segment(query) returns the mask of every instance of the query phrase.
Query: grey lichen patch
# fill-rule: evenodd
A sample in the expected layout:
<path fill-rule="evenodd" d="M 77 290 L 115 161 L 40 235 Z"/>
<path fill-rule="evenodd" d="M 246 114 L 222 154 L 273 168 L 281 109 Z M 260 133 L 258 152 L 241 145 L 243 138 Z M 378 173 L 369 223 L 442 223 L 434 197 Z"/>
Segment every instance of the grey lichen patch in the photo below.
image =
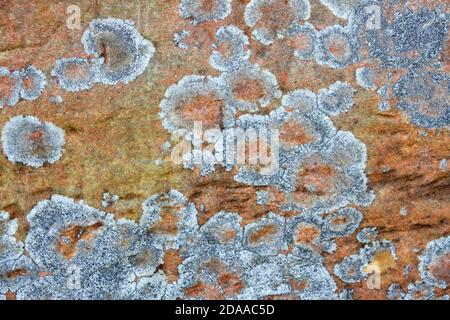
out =
<path fill-rule="evenodd" d="M 228 111 L 224 102 L 228 93 L 225 85 L 222 79 L 195 75 L 190 75 L 181 79 L 178 83 L 171 86 L 165 91 L 165 97 L 160 104 L 162 123 L 164 127 L 168 132 L 182 136 L 190 140 L 194 140 L 194 122 L 198 121 L 212 128 L 227 127 L 232 119 L 233 112 Z M 208 115 L 209 119 L 201 119 Z"/>
<path fill-rule="evenodd" d="M 7 156 L 8 160 L 14 163 L 21 163 L 34 168 L 38 168 L 42 166 L 46 163 L 53 164 L 59 160 L 62 156 L 64 142 L 64 131 L 51 123 L 43 122 L 36 118 L 31 116 L 18 116 L 9 120 L 2 129 L 2 137 L 3 153 Z"/>
<path fill-rule="evenodd" d="M 105 208 L 109 207 L 115 204 L 120 200 L 119 196 L 111 194 L 112 193 L 106 192 L 102 194 L 102 206 Z"/>
<path fill-rule="evenodd" d="M 351 208 L 343 208 L 334 213 L 327 216 L 325 220 L 325 226 L 323 232 L 325 238 L 345 237 L 355 232 L 362 220 L 362 214 L 358 210 Z"/>
<path fill-rule="evenodd" d="M 350 84 L 341 82 L 338 81 L 330 86 L 328 89 L 322 89 L 319 94 L 318 99 L 320 109 L 327 114 L 331 116 L 335 116 L 339 114 L 344 113 L 351 109 L 354 103 L 353 97 L 356 91 Z"/>
<path fill-rule="evenodd" d="M 84 33 L 82 39 L 86 53 L 103 60 L 98 70 L 98 81 L 104 84 L 111 85 L 115 85 L 119 83 L 128 83 L 134 80 L 144 72 L 155 52 L 155 48 L 152 42 L 143 38 L 136 29 L 133 21 L 110 18 L 105 19 L 96 19 L 90 22 L 89 27 Z"/>
<path fill-rule="evenodd" d="M 23 253 L 23 244 L 15 239 L 15 235 L 17 231 L 18 227 L 18 223 L 17 219 L 10 220 L 8 212 L 0 211 L 0 265 L 4 265 L 9 261 L 17 260 Z"/>
<path fill-rule="evenodd" d="M 265 69 L 261 69 L 258 65 L 252 65 L 247 63 L 241 65 L 239 69 L 230 70 L 222 74 L 221 79 L 229 91 L 228 95 L 230 97 L 227 103 L 229 107 L 238 110 L 250 112 L 254 112 L 266 107 L 274 100 L 281 98 L 282 94 L 276 77 L 269 71 Z"/>
<path fill-rule="evenodd" d="M 387 291 L 387 298 L 390 300 L 403 300 L 405 296 L 405 293 L 399 284 L 393 283 L 395 284 L 390 285 Z"/>
<path fill-rule="evenodd" d="M 249 39 L 242 30 L 233 25 L 219 28 L 216 34 L 216 38 L 217 40 L 213 46 L 215 50 L 212 53 L 209 59 L 209 64 L 215 69 L 223 72 L 230 71 L 241 68 L 241 66 L 247 62 L 250 56 L 250 50 L 246 50 L 246 48 L 249 44 Z"/>
<path fill-rule="evenodd" d="M 179 249 L 185 242 L 190 240 L 197 235 L 198 230 L 197 211 L 194 204 L 187 201 L 183 194 L 176 190 L 172 190 L 166 194 L 157 194 L 152 196 L 145 201 L 142 206 L 143 212 L 139 223 L 141 227 L 152 232 L 154 237 L 159 239 L 159 241 L 169 241 L 172 248 Z"/>
<path fill-rule="evenodd" d="M 187 19 L 192 19 L 194 24 L 198 24 L 203 23 L 209 21 L 222 20 L 229 16 L 232 11 L 232 7 L 231 0 L 181 0 L 179 6 L 179 14 L 182 18 Z"/>
<path fill-rule="evenodd" d="M 421 281 L 419 281 L 414 283 L 410 283 L 407 288 L 408 289 L 406 293 L 403 298 L 405 300 L 433 300 L 435 299 L 435 295 L 434 291 L 433 286 Z"/>
<path fill-rule="evenodd" d="M 435 59 L 443 49 L 448 30 L 448 14 L 444 13 L 440 7 L 433 11 L 425 7 L 420 8 L 414 12 L 408 7 L 402 10 L 395 12 L 392 19 L 388 18 L 392 15 L 389 4 L 384 0 L 364 0 L 355 5 L 349 19 L 349 24 L 357 37 L 362 36 L 367 46 L 370 58 L 381 60 L 383 67 L 394 68 L 421 68 Z M 381 16 L 377 19 L 380 25 L 371 25 L 371 28 L 367 28 L 368 21 L 373 22 L 373 12 L 365 8 L 376 6 Z M 417 30 L 423 31 L 418 34 Z"/>
<path fill-rule="evenodd" d="M 298 284 L 298 288 L 294 288 L 299 298 L 305 300 L 323 300 L 336 299 L 339 297 L 336 293 L 337 287 L 335 282 L 323 264 L 323 257 L 320 255 L 307 249 L 297 251 L 293 254 L 288 255 L 288 264 L 287 266 L 290 277 Z"/>
<path fill-rule="evenodd" d="M 188 45 L 184 42 L 185 40 L 189 35 L 190 34 L 189 31 L 185 30 L 181 30 L 180 32 L 174 33 L 173 42 L 174 40 L 175 45 L 181 49 L 185 49 L 184 50 L 188 49 Z"/>
<path fill-rule="evenodd" d="M 22 89 L 22 83 L 19 71 L 10 72 L 6 67 L 0 67 L 0 85 L 1 83 L 0 92 L 0 109 L 6 106 L 10 106 L 11 107 L 15 105 L 19 102 L 21 89 Z"/>
<path fill-rule="evenodd" d="M 432 241 L 428 243 L 426 249 L 419 258 L 419 268 L 420 274 L 424 282 L 429 285 L 445 289 L 449 286 L 448 275 L 446 279 L 445 273 L 448 273 L 448 262 L 450 255 L 450 236 L 446 236 Z"/>
<path fill-rule="evenodd" d="M 394 86 L 393 91 L 395 97 L 400 98 L 400 101 L 397 107 L 408 114 L 413 124 L 426 128 L 442 128 L 450 125 L 450 106 L 448 101 L 448 97 L 450 92 L 450 79 L 448 75 L 442 73 L 430 72 L 417 72 L 411 71 L 397 82 Z"/>
<path fill-rule="evenodd" d="M 35 100 L 40 97 L 46 86 L 47 82 L 46 77 L 43 72 L 32 65 L 31 65 L 26 68 L 19 71 L 20 79 L 21 77 L 22 86 L 20 92 L 20 97 L 25 100 L 31 101 Z"/>
<path fill-rule="evenodd" d="M 265 205 L 270 203 L 271 201 L 271 196 L 269 192 L 267 191 L 262 190 L 260 191 L 256 191 L 256 203 L 259 205 Z"/>
<path fill-rule="evenodd" d="M 439 170 L 443 172 L 447 171 L 447 166 L 448 168 L 447 162 L 448 164 L 447 159 L 443 159 L 439 161 Z"/>
<path fill-rule="evenodd" d="M 377 228 L 373 227 L 366 227 L 368 228 L 363 228 L 357 235 L 357 240 L 361 243 L 365 243 L 365 244 L 376 241 L 378 234 Z"/>
<path fill-rule="evenodd" d="M 303 252 L 312 251 L 318 254 L 322 253 L 324 251 L 328 253 L 333 253 L 336 248 L 335 243 L 324 238 L 324 221 L 320 216 L 313 214 L 303 214 L 287 220 L 286 237 L 288 244 L 293 244 L 295 252 Z"/>
<path fill-rule="evenodd" d="M 377 89 L 377 85 L 375 83 L 376 74 L 374 70 L 370 68 L 366 67 L 362 67 L 357 69 L 355 74 L 358 85 L 362 87 L 367 90 L 375 90 Z"/>
<path fill-rule="evenodd" d="M 285 210 L 297 210 L 321 214 L 344 207 L 351 203 L 363 206 L 369 206 L 374 198 L 373 194 L 367 190 L 367 178 L 365 174 L 365 169 L 367 158 L 365 145 L 360 142 L 349 132 L 340 131 L 326 143 L 320 151 L 314 150 L 293 158 L 287 164 L 284 181 L 290 182 L 284 186 L 288 197 L 287 203 L 281 207 Z M 323 177 L 319 180 L 314 178 L 314 173 Z"/>
<path fill-rule="evenodd" d="M 321 30 L 318 34 L 317 43 L 316 62 L 321 65 L 327 65 L 332 68 L 336 69 L 340 69 L 359 61 L 359 43 L 358 38 L 354 37 L 349 29 L 338 25 L 333 25 Z"/>
<path fill-rule="evenodd" d="M 103 63 L 102 59 L 93 59 L 92 61 L 82 58 L 65 58 L 56 61 L 55 65 L 51 73 L 52 76 L 57 77 L 60 87 L 65 90 L 71 92 L 76 92 L 91 89 L 97 81 L 97 77 L 101 63 Z"/>
<path fill-rule="evenodd" d="M 296 25 L 291 28 L 284 33 L 283 37 L 286 38 L 291 39 L 294 44 L 294 56 L 301 60 L 313 60 L 316 49 L 316 45 L 318 33 L 314 26 L 310 23 L 306 23 L 302 25 Z"/>
<path fill-rule="evenodd" d="M 148 291 L 148 287 L 160 289 L 164 280 L 155 273 L 158 266 L 162 264 L 164 254 L 163 247 L 143 228 L 134 222 L 124 219 L 116 221 L 113 216 L 68 198 L 55 195 L 49 200 L 42 201 L 26 216 L 31 227 L 25 241 L 25 249 L 32 261 L 21 268 L 20 278 L 28 281 L 26 286 L 17 286 L 11 289 L 19 299 L 121 299 L 125 298 L 140 299 L 151 299 L 159 296 L 157 292 Z"/>
<path fill-rule="evenodd" d="M 220 212 L 211 217 L 203 226 L 198 227 L 196 208 L 178 191 L 172 190 L 168 193 L 151 196 L 143 205 L 144 212 L 139 223 L 126 219 L 117 220 L 111 215 L 65 197 L 56 195 L 37 204 L 27 216 L 30 228 L 24 245 L 14 238 L 17 227 L 17 220 L 10 221 L 7 213 L 0 213 L 1 248 L 8 248 L 0 257 L 0 294 L 14 293 L 18 299 L 208 299 L 223 297 L 230 299 L 263 299 L 276 295 L 294 295 L 301 299 L 349 299 L 349 294 L 345 292 L 338 293 L 336 284 L 324 265 L 323 257 L 312 247 L 298 244 L 288 253 L 288 243 L 292 243 L 293 231 L 299 228 L 286 228 L 286 219 L 272 212 L 243 228 L 238 213 Z M 177 268 L 178 278 L 170 281 L 163 266 L 165 253 L 168 249 L 178 251 L 181 261 Z M 308 220 L 302 215 L 293 219 L 321 228 L 326 225 L 320 217 L 311 215 Z M 167 215 L 174 215 L 177 221 L 175 232 L 163 229 L 172 225 Z M 318 243 L 323 247 L 330 246 L 321 238 Z M 290 227 L 301 225 L 290 221 Z M 16 275 L 12 278 L 5 276 L 12 272 Z M 373 250 L 364 249 L 369 256 Z"/>
<path fill-rule="evenodd" d="M 251 251 L 260 255 L 267 256 L 278 254 L 281 250 L 287 249 L 285 241 L 285 221 L 282 217 L 270 212 L 265 216 L 255 223 L 250 224 L 245 227 L 244 234 L 244 244 L 247 250 Z"/>
<path fill-rule="evenodd" d="M 203 241 L 204 241 L 212 245 L 223 245 L 238 246 L 242 243 L 243 237 L 243 230 L 241 226 L 241 222 L 242 218 L 236 213 L 223 212 L 219 212 L 211 218 L 201 227 L 200 231 Z"/>
<path fill-rule="evenodd" d="M 310 18 L 311 9 L 309 0 L 291 0 L 287 1 L 275 0 L 252 0 L 246 6 L 244 18 L 246 25 L 254 29 L 252 33 L 253 38 L 265 45 L 271 45 L 278 38 L 282 38 L 289 29 L 294 27 L 302 22 Z M 272 12 L 271 14 L 267 12 Z"/>

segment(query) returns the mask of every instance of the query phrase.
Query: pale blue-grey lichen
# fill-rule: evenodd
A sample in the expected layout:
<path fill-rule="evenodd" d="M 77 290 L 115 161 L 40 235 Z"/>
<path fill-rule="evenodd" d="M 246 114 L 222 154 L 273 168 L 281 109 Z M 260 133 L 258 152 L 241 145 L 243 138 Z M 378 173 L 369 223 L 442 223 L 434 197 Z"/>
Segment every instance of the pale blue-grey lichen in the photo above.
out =
<path fill-rule="evenodd" d="M 318 33 L 314 26 L 310 23 L 306 23 L 302 25 L 295 25 L 287 31 L 283 36 L 290 39 L 300 38 L 301 44 L 301 48 L 295 47 L 294 45 L 294 56 L 301 60 L 310 60 L 314 59 L 314 55 L 316 50 L 316 45 Z"/>
<path fill-rule="evenodd" d="M 116 221 L 112 215 L 87 206 L 82 202 L 78 203 L 71 199 L 55 195 L 49 200 L 41 201 L 27 216 L 30 227 L 25 243 L 24 249 L 32 262 L 22 261 L 24 272 L 20 273 L 17 279 L 26 279 L 26 285 L 21 286 L 9 284 L 9 290 L 16 293 L 18 299 L 121 299 L 125 298 L 142 299 L 151 299 L 159 296 L 160 292 L 149 291 L 147 287 L 161 288 L 156 268 L 163 263 L 163 246 L 143 227 L 130 220 L 123 219 Z M 11 270 L 15 270 L 21 265 L 17 263 Z M 13 259 L 15 255 L 9 254 L 9 260 Z"/>
<path fill-rule="evenodd" d="M 336 16 L 340 18 L 347 19 L 350 14 L 352 11 L 353 6 L 358 3 L 359 0 L 320 0 L 320 2 L 324 5 Z"/>
<path fill-rule="evenodd" d="M 376 241 L 376 240 L 378 236 L 378 232 L 377 228 L 373 227 L 367 227 L 365 228 L 364 228 L 358 233 L 356 237 L 359 242 L 367 244 L 368 243 Z"/>
<path fill-rule="evenodd" d="M 323 257 L 317 253 L 307 249 L 305 250 L 297 251 L 292 254 L 288 255 L 288 264 L 287 266 L 289 274 L 294 280 L 300 283 L 302 282 L 307 285 L 302 289 L 297 289 L 297 294 L 300 299 L 307 300 L 323 300 L 338 299 L 338 295 L 336 294 L 337 286 L 334 280 L 325 267 L 323 263 Z"/>
<path fill-rule="evenodd" d="M 143 38 L 141 34 L 137 31 L 133 21 L 113 18 L 108 18 L 104 19 L 96 19 L 90 22 L 89 27 L 83 34 L 82 40 L 86 53 L 93 56 L 98 59 L 102 59 L 103 63 L 98 67 L 97 80 L 101 83 L 109 85 L 115 85 L 119 83 L 128 83 L 134 80 L 144 72 L 155 52 L 155 48 L 151 41 Z"/>
<path fill-rule="evenodd" d="M 338 25 L 333 25 L 319 31 L 317 41 L 316 62 L 321 65 L 327 65 L 332 68 L 336 69 L 340 69 L 359 61 L 359 43 L 358 38 L 354 37 L 349 29 Z M 334 46 L 340 49 L 336 53 L 331 50 Z"/>
<path fill-rule="evenodd" d="M 112 193 L 106 192 L 102 194 L 102 206 L 105 208 L 112 206 L 120 200 L 119 196 L 111 194 Z"/>
<path fill-rule="evenodd" d="M 19 71 L 10 72 L 6 67 L 0 67 L 0 79 L 4 84 L 8 81 L 8 86 L 6 94 L 3 90 L 0 93 L 0 109 L 6 106 L 12 107 L 18 103 L 20 98 L 20 94 L 22 87 L 22 83 Z"/>
<path fill-rule="evenodd" d="M 244 243 L 246 249 L 255 253 L 265 256 L 276 255 L 282 250 L 287 248 L 285 240 L 285 219 L 277 214 L 271 212 L 255 223 L 250 224 L 245 227 L 244 234 Z"/>
<path fill-rule="evenodd" d="M 180 32 L 174 33 L 173 42 L 174 40 L 175 45 L 181 49 L 185 49 L 184 50 L 188 49 L 189 46 L 185 43 L 185 39 L 189 36 L 190 32 L 186 30 L 181 30 Z"/>
<path fill-rule="evenodd" d="M 362 87 L 367 90 L 376 90 L 377 86 L 375 82 L 376 76 L 376 74 L 374 70 L 370 68 L 366 67 L 361 67 L 363 68 L 358 68 L 355 73 L 356 78 L 358 85 Z"/>
<path fill-rule="evenodd" d="M 22 86 L 20 92 L 20 97 L 25 100 L 31 101 L 35 100 L 40 97 L 44 90 L 47 84 L 46 77 L 43 72 L 32 65 L 31 65 L 26 68 L 19 71 L 20 79 L 21 77 Z"/>
<path fill-rule="evenodd" d="M 445 127 L 450 125 L 450 105 L 448 101 L 448 97 L 450 92 L 450 78 L 447 74 L 432 72 L 410 72 L 399 80 L 394 86 L 393 90 L 394 96 L 400 99 L 397 107 L 408 114 L 412 123 L 425 128 L 438 128 Z"/>
<path fill-rule="evenodd" d="M 358 210 L 351 208 L 343 208 L 334 213 L 327 216 L 325 220 L 323 232 L 325 238 L 329 238 L 344 237 L 348 236 L 355 232 L 362 220 L 362 214 Z"/>
<path fill-rule="evenodd" d="M 432 241 L 427 244 L 426 249 L 423 253 L 419 258 L 419 271 L 422 278 L 425 283 L 429 285 L 438 287 L 444 289 L 448 287 L 448 283 L 445 280 L 437 278 L 430 271 L 430 267 L 432 267 L 434 263 L 442 264 L 444 265 L 440 267 L 446 268 L 445 262 L 448 261 L 448 256 L 450 253 L 450 236 L 446 236 Z M 439 259 L 443 259 L 440 262 Z"/>
<path fill-rule="evenodd" d="M 179 14 L 182 18 L 187 19 L 192 19 L 194 24 L 198 24 L 203 23 L 208 21 L 223 20 L 232 13 L 232 7 L 231 0 L 213 0 L 212 4 L 206 7 L 204 5 L 202 0 L 181 0 L 179 4 Z"/>
<path fill-rule="evenodd" d="M 186 292 L 198 285 L 205 285 L 229 299 L 263 299 L 275 295 L 295 295 L 301 299 L 350 299 L 348 292 L 337 292 L 336 284 L 324 265 L 323 258 L 313 247 L 297 246 L 288 254 L 286 250 L 292 232 L 286 229 L 285 219 L 278 215 L 271 213 L 242 228 L 239 213 L 220 212 L 211 217 L 203 226 L 198 227 L 196 208 L 178 191 L 172 190 L 166 194 L 158 194 L 151 197 L 143 204 L 143 214 L 139 224 L 126 218 L 117 220 L 111 215 L 65 197 L 56 195 L 38 203 L 27 216 L 30 228 L 24 244 L 16 240 L 17 220 L 9 220 L 8 213 L 0 212 L 0 231 L 3 251 L 1 256 L 0 281 L 0 295 L 4 296 L 11 291 L 19 299 L 167 299 L 205 298 L 206 292 L 199 292 L 197 296 L 188 296 Z M 170 248 L 178 250 L 182 261 L 178 268 L 179 278 L 169 283 L 167 276 L 161 267 L 164 261 L 164 252 Z M 170 235 L 161 234 L 155 227 L 166 213 L 178 216 L 177 232 Z M 325 225 L 320 217 L 309 216 L 314 225 L 321 228 Z M 291 281 L 306 283 L 304 287 L 293 287 Z M 16 277 L 6 276 L 16 270 Z M 232 275 L 230 282 L 223 280 Z M 303 215 L 298 217 L 306 222 Z"/>
<path fill-rule="evenodd" d="M 311 9 L 309 0 L 291 0 L 287 1 L 277 0 L 252 0 L 247 5 L 245 11 L 244 18 L 246 25 L 254 29 L 252 33 L 253 38 L 265 45 L 271 45 L 278 38 L 284 37 L 286 32 L 291 28 L 310 18 Z M 264 20 L 263 9 L 269 6 L 286 6 L 282 9 L 274 10 L 280 14 L 282 13 L 278 11 L 289 12 L 292 16 L 288 16 L 289 21 L 285 21 L 286 17 L 277 16 L 269 17 L 272 21 L 267 21 L 268 24 L 276 24 L 269 27 L 264 26 L 265 22 Z M 275 26 L 280 23 L 279 27 Z M 287 26 L 281 26 L 281 24 L 285 25 Z"/>
<path fill-rule="evenodd" d="M 191 141 L 194 140 L 194 122 L 190 119 L 185 119 L 181 114 L 180 109 L 187 103 L 189 103 L 196 98 L 203 97 L 212 97 L 217 100 L 224 101 L 228 96 L 228 91 L 224 82 L 221 78 L 206 77 L 197 75 L 190 75 L 184 77 L 177 83 L 169 87 L 165 93 L 165 97 L 160 104 L 162 123 L 165 129 L 172 134 L 177 134 L 186 138 Z M 234 112 L 227 109 L 224 102 L 220 112 L 222 116 L 220 126 L 223 127 L 228 127 L 233 121 Z"/>
<path fill-rule="evenodd" d="M 331 116 L 335 116 L 341 113 L 345 113 L 352 107 L 354 103 L 353 98 L 356 91 L 350 84 L 338 81 L 330 86 L 328 89 L 321 89 L 318 97 L 318 101 L 319 107 L 322 111 Z"/>
<path fill-rule="evenodd" d="M 51 123 L 43 122 L 36 118 L 31 116 L 18 116 L 9 120 L 2 129 L 2 139 L 3 151 L 10 162 L 17 163 L 21 163 L 34 168 L 38 168 L 42 166 L 46 163 L 53 164 L 59 160 L 62 156 L 64 142 L 64 131 Z"/>
<path fill-rule="evenodd" d="M 51 74 L 53 77 L 57 77 L 59 86 L 63 89 L 70 92 L 76 92 L 90 89 L 95 85 L 100 66 L 103 62 L 103 59 L 93 59 L 92 61 L 82 58 L 66 58 L 57 60 Z"/>
<path fill-rule="evenodd" d="M 210 65 L 215 69 L 223 72 L 238 69 L 247 62 L 250 56 L 250 50 L 246 50 L 246 48 L 249 44 L 249 39 L 242 30 L 233 25 L 219 28 L 216 34 L 216 41 L 213 46 L 214 50 L 209 59 Z M 223 46 L 227 49 L 227 53 L 221 53 L 218 49 Z"/>
<path fill-rule="evenodd" d="M 280 91 L 277 79 L 271 72 L 265 69 L 261 69 L 258 65 L 252 65 L 248 63 L 240 64 L 240 68 L 236 69 L 231 69 L 223 73 L 221 77 L 222 80 L 229 92 L 228 94 L 230 98 L 227 102 L 228 106 L 233 109 L 250 112 L 254 112 L 266 107 L 274 100 L 281 98 L 282 92 Z M 261 97 L 255 98 L 242 98 L 236 95 L 235 91 L 243 85 L 245 85 L 245 81 L 254 81 L 260 84 L 260 86 L 263 90 Z"/>
<path fill-rule="evenodd" d="M 178 249 L 184 245 L 182 244 L 198 236 L 198 232 L 197 211 L 193 203 L 188 202 L 184 195 L 176 190 L 172 190 L 165 194 L 156 194 L 147 199 L 142 205 L 143 211 L 140 221 L 140 225 L 147 230 L 151 230 L 158 225 L 162 218 L 162 214 L 166 211 L 170 214 L 175 216 L 177 220 L 176 230 L 176 234 L 162 233 L 156 233 L 152 236 L 163 242 L 171 242 L 167 247 Z"/>
<path fill-rule="evenodd" d="M 321 150 L 313 150 L 289 160 L 284 174 L 284 179 L 287 183 L 284 187 L 287 193 L 287 202 L 282 208 L 286 210 L 297 210 L 321 214 L 344 207 L 351 203 L 363 206 L 369 206 L 374 198 L 373 194 L 367 190 L 367 178 L 365 174 L 365 169 L 367 158 L 366 147 L 349 132 L 340 131 L 327 142 Z M 324 168 L 329 173 L 323 179 L 323 183 L 319 184 L 313 179 L 308 179 L 308 174 L 301 174 L 307 172 L 308 168 Z"/>

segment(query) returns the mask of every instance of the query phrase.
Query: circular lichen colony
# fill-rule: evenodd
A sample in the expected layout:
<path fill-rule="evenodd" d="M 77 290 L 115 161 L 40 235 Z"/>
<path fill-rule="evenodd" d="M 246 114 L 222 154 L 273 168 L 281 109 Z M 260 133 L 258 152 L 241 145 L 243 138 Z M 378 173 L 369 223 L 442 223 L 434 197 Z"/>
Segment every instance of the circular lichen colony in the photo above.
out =
<path fill-rule="evenodd" d="M 70 58 L 68 59 L 63 59 L 57 60 L 51 74 L 52 76 L 57 77 L 60 87 L 69 92 L 76 92 L 91 89 L 97 81 L 98 68 L 100 67 L 101 62 L 97 59 L 91 61 L 81 58 Z"/>
<path fill-rule="evenodd" d="M 40 167 L 47 163 L 53 164 L 61 158 L 63 150 L 64 140 L 64 131 L 51 123 L 43 122 L 36 118 L 31 116 L 17 116 L 6 123 L 2 131 L 2 137 L 3 153 L 7 156 L 8 160 L 14 163 L 21 163 L 34 168 Z"/>
<path fill-rule="evenodd" d="M 22 99 L 30 101 L 35 100 L 40 97 L 45 88 L 46 84 L 47 84 L 46 77 L 42 71 L 33 66 L 28 67 L 19 71 L 22 83 L 22 87 L 20 93 Z"/>
<path fill-rule="evenodd" d="M 244 18 L 247 26 L 253 28 L 252 37 L 264 45 L 272 45 L 276 39 L 284 37 L 286 33 L 289 33 L 290 28 L 294 28 L 301 23 L 301 21 L 309 20 L 311 11 L 309 0 L 291 0 L 287 1 L 277 0 L 251 0 L 246 7 Z"/>
<path fill-rule="evenodd" d="M 1 66 L 0 71 L 0 109 L 6 106 L 10 106 L 11 107 L 18 103 L 22 86 L 22 82 L 21 80 L 20 73 L 16 71 L 11 73 L 7 68 Z"/>
<path fill-rule="evenodd" d="M 181 0 L 179 6 L 179 14 L 182 18 L 187 19 L 191 19 L 197 24 L 213 20 L 220 20 L 224 19 L 231 14 L 232 9 L 231 0 Z"/>
<path fill-rule="evenodd" d="M 111 85 L 115 85 L 119 83 L 128 83 L 134 80 L 144 72 L 155 52 L 155 48 L 151 42 L 143 38 L 136 29 L 133 21 L 110 18 L 105 19 L 96 19 L 91 22 L 88 28 L 83 35 L 82 40 L 86 53 L 103 60 L 98 71 L 98 81 L 104 84 Z"/>

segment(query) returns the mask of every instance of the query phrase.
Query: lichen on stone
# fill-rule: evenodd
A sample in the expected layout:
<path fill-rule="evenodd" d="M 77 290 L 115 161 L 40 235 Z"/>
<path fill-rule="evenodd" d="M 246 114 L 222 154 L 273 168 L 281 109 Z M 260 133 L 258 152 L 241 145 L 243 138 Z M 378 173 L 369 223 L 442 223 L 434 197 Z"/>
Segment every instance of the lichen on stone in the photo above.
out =
<path fill-rule="evenodd" d="M 43 122 L 36 118 L 31 116 L 18 116 L 9 120 L 2 129 L 2 141 L 3 151 L 10 162 L 17 163 L 21 163 L 34 168 L 38 168 L 42 166 L 46 163 L 53 164 L 59 160 L 62 156 L 64 142 L 64 131 L 51 123 Z"/>
<path fill-rule="evenodd" d="M 231 14 L 232 9 L 232 5 L 231 0 L 180 0 L 179 7 L 179 14 L 182 18 L 187 19 L 191 19 L 196 24 L 203 23 L 209 21 L 222 20 Z"/>
<path fill-rule="evenodd" d="M 111 85 L 115 85 L 119 83 L 128 83 L 134 80 L 144 72 L 155 52 L 155 48 L 151 41 L 143 38 L 141 34 L 137 31 L 133 21 L 113 18 L 107 18 L 105 19 L 96 19 L 91 21 L 88 28 L 84 33 L 82 39 L 84 47 L 86 53 L 98 59 L 102 59 L 103 63 L 99 66 L 97 74 L 97 80 L 104 84 Z"/>

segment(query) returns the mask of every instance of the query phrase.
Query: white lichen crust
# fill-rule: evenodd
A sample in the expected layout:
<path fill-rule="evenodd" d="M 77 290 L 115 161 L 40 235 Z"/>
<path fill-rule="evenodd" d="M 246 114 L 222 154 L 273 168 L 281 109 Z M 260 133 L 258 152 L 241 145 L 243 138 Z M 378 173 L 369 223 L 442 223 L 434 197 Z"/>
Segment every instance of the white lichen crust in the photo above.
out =
<path fill-rule="evenodd" d="M 425 283 L 431 286 L 434 286 L 445 289 L 448 287 L 448 283 L 445 280 L 437 278 L 431 274 L 430 269 L 436 261 L 434 260 L 442 259 L 441 261 L 437 261 L 437 263 L 444 264 L 443 268 L 445 268 L 445 264 L 448 260 L 448 256 L 450 253 L 450 236 L 446 236 L 432 241 L 427 244 L 426 249 L 423 253 L 419 258 L 419 271 L 422 278 Z"/>
<path fill-rule="evenodd" d="M 3 83 L 4 79 L 6 79 L 12 83 L 9 89 L 9 93 L 6 96 L 0 95 L 0 109 L 6 106 L 12 107 L 18 103 L 20 98 L 20 94 L 22 87 L 22 83 L 19 71 L 10 72 L 6 67 L 0 67 L 0 79 Z"/>
<path fill-rule="evenodd" d="M 92 61 L 82 58 L 65 58 L 57 60 L 51 74 L 53 77 L 57 77 L 59 86 L 63 89 L 70 92 L 77 92 L 91 89 L 97 81 L 97 77 L 101 63 L 103 63 L 103 59 L 93 59 Z"/>
<path fill-rule="evenodd" d="M 216 38 L 217 40 L 213 47 L 215 48 L 209 59 L 209 63 L 213 68 L 222 72 L 238 69 L 247 62 L 250 56 L 250 50 L 246 50 L 246 48 L 249 44 L 249 40 L 242 30 L 233 25 L 219 28 L 216 34 Z M 218 49 L 223 46 L 230 51 L 226 53 L 221 53 Z"/>
<path fill-rule="evenodd" d="M 103 58 L 103 63 L 99 66 L 97 76 L 99 82 L 108 85 L 115 85 L 119 83 L 128 83 L 134 80 L 144 72 L 155 52 L 155 47 L 150 41 L 143 38 L 136 29 L 133 21 L 110 18 L 104 19 L 96 19 L 90 22 L 89 27 L 84 33 L 82 39 L 84 47 L 86 53 L 99 59 Z"/>
<path fill-rule="evenodd" d="M 7 156 L 8 160 L 14 163 L 21 163 L 34 168 L 38 168 L 42 166 L 46 163 L 53 164 L 59 160 L 62 156 L 64 141 L 64 131 L 51 123 L 43 122 L 36 118 L 31 116 L 18 116 L 9 120 L 2 129 L 2 137 L 3 153 Z"/>
<path fill-rule="evenodd" d="M 31 101 L 35 100 L 40 97 L 44 90 L 47 84 L 46 77 L 43 72 L 32 65 L 31 65 L 26 68 L 19 71 L 19 74 L 21 78 L 22 83 L 22 87 L 20 91 L 20 97 L 25 100 Z"/>
<path fill-rule="evenodd" d="M 188 19 L 192 19 L 193 23 L 198 24 L 203 23 L 208 21 L 223 20 L 231 14 L 232 9 L 232 5 L 231 0 L 210 0 L 211 3 L 206 4 L 206 1 L 202 0 L 180 0 L 179 9 L 179 14 L 181 18 Z"/>

